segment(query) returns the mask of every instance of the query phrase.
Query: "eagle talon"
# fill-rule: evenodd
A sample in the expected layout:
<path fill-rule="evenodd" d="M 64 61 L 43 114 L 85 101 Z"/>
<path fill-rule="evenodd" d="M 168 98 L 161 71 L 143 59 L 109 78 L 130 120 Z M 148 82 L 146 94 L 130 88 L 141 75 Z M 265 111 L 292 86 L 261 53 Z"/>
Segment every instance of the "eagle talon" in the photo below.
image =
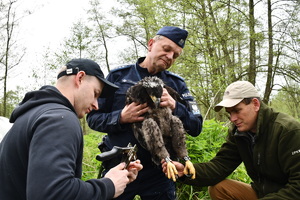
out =
<path fill-rule="evenodd" d="M 190 179 L 195 179 L 196 175 L 195 169 L 191 161 L 190 160 L 186 160 L 185 165 L 184 171 L 183 171 L 186 176 L 192 178 Z"/>
<path fill-rule="evenodd" d="M 172 178 L 173 181 L 176 182 L 176 180 L 178 177 L 178 172 L 174 164 L 173 164 L 171 159 L 169 158 L 164 159 L 166 160 L 167 164 L 167 176 L 170 180 Z"/>

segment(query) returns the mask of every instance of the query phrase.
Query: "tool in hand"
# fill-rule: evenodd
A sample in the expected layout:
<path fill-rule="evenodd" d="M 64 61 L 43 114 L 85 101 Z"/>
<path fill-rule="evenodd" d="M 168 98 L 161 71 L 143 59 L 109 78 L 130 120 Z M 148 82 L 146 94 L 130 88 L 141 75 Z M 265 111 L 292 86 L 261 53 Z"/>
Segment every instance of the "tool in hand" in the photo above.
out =
<path fill-rule="evenodd" d="M 107 151 L 97 155 L 96 158 L 99 161 L 103 161 L 111 159 L 119 155 L 120 154 L 122 154 L 122 157 L 121 162 L 125 162 L 125 166 L 124 169 L 126 169 L 131 161 L 135 161 L 137 159 L 136 152 L 137 154 L 137 149 L 136 145 L 132 146 L 130 142 L 127 147 L 121 147 L 115 146 L 109 151 Z"/>

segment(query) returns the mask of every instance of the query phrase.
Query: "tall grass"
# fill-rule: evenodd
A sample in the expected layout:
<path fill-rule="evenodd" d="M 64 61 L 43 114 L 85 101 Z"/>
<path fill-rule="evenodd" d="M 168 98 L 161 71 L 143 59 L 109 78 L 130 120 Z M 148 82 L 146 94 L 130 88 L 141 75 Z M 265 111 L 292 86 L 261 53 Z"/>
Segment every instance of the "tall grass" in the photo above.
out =
<path fill-rule="evenodd" d="M 193 163 L 202 162 L 206 162 L 213 158 L 221 146 L 225 141 L 227 134 L 227 128 L 225 124 L 218 122 L 214 120 L 205 120 L 202 133 L 197 137 L 187 136 L 187 146 L 191 159 Z M 85 180 L 97 178 L 99 169 L 101 163 L 95 159 L 96 155 L 100 153 L 98 149 L 98 144 L 102 139 L 103 133 L 92 131 L 90 133 L 84 136 L 85 145 L 84 149 L 83 168 L 83 174 L 82 179 Z M 177 195 L 179 200 L 209 200 L 210 198 L 207 191 L 207 187 L 199 187 L 186 185 L 181 183 L 177 182 Z M 249 183 L 250 181 L 249 177 L 248 177 L 244 166 L 240 165 L 229 177 L 229 178 Z M 135 200 L 139 200 L 140 198 L 136 196 Z"/>
<path fill-rule="evenodd" d="M 83 180 L 87 180 L 97 178 L 99 170 L 101 164 L 102 163 L 97 160 L 96 159 L 96 155 L 97 155 L 101 152 L 98 148 L 98 143 L 100 143 L 104 134 L 99 132 L 93 131 L 92 130 L 89 134 L 85 135 L 84 136 L 84 146 L 83 165 L 83 171 L 82 178 Z"/>

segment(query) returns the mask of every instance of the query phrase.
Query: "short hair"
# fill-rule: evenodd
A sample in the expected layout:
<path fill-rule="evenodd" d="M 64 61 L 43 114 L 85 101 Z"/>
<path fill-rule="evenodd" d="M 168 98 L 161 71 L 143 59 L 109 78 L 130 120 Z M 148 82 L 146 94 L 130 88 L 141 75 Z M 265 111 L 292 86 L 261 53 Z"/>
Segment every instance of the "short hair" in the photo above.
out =
<path fill-rule="evenodd" d="M 260 103 L 261 101 L 262 100 L 258 97 L 253 97 L 251 98 L 244 98 L 241 102 L 245 103 L 246 105 L 250 104 L 253 98 L 255 98 L 259 100 Z"/>
<path fill-rule="evenodd" d="M 156 35 L 153 37 L 153 41 L 154 39 L 156 41 L 161 39 L 165 37 L 161 35 Z"/>

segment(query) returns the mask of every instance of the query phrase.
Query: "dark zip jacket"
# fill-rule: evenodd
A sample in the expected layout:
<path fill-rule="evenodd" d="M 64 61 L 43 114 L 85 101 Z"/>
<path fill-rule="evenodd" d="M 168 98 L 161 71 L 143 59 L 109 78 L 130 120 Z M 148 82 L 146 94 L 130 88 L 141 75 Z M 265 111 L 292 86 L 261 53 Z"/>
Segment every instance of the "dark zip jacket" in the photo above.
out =
<path fill-rule="evenodd" d="M 14 123 L 12 127 L 0 144 L 0 199 L 3 200 L 74 200 L 111 199 L 115 191 L 114 186 L 111 180 L 107 178 L 89 180 L 85 182 L 80 180 L 82 172 L 83 138 L 81 127 L 74 109 L 70 102 L 53 86 L 44 86 L 40 90 L 27 93 L 19 106 L 15 109 L 11 115 L 10 122 Z"/>
<path fill-rule="evenodd" d="M 253 182 L 251 184 L 253 188 L 257 193 L 260 199 L 266 200 L 269 199 L 283 200 L 292 199 L 290 200 L 300 199 L 300 123 L 293 118 L 285 114 L 277 112 L 261 103 L 257 124 L 257 133 L 253 136 L 249 133 L 243 133 L 236 131 L 236 127 L 230 130 L 226 143 L 224 143 L 215 157 L 210 161 L 206 163 L 202 163 L 194 164 L 197 172 L 195 181 L 186 179 L 184 183 L 189 184 L 203 186 L 214 185 L 223 180 L 228 176 L 243 162 L 249 175 Z"/>

